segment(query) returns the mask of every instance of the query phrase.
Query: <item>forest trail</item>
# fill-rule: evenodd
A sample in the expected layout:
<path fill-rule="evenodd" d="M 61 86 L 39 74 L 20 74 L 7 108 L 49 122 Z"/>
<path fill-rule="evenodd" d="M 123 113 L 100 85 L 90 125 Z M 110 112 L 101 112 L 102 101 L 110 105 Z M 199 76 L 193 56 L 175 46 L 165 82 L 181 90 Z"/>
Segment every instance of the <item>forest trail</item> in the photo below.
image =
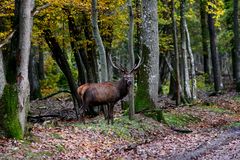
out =
<path fill-rule="evenodd" d="M 180 117 L 185 114 L 187 120 L 183 119 L 184 126 L 172 126 L 160 123 L 141 114 L 137 114 L 134 121 L 129 121 L 126 115 L 124 117 L 120 107 L 115 107 L 115 121 L 114 125 L 107 125 L 102 115 L 94 118 L 88 118 L 85 125 L 72 119 L 71 115 L 74 116 L 74 112 L 71 102 L 68 98 L 63 98 L 59 97 L 55 99 L 32 102 L 33 109 L 30 114 L 43 115 L 48 114 L 62 116 L 62 118 L 50 117 L 40 118 L 37 123 L 30 124 L 29 133 L 24 140 L 18 141 L 4 138 L 0 138 L 0 159 L 30 159 L 71 159 L 75 158 L 90 159 L 168 159 L 176 160 L 187 159 L 239 159 L 240 145 L 240 104 L 237 93 L 231 93 L 210 97 L 201 96 L 201 101 L 192 106 L 186 106 L 175 108 L 171 105 L 171 101 L 162 97 L 159 101 L 159 105 L 165 106 L 164 113 L 165 111 L 166 121 L 173 121 L 167 116 L 178 115 Z M 182 130 L 190 131 L 188 133 L 178 132 Z"/>

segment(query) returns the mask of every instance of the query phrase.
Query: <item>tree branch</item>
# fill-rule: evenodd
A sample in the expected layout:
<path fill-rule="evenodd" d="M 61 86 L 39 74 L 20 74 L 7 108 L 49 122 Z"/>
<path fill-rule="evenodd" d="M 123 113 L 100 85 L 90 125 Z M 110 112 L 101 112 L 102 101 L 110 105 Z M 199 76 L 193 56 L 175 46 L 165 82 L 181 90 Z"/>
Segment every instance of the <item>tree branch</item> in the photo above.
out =
<path fill-rule="evenodd" d="M 32 14 L 31 12 L 32 16 L 34 16 L 40 12 L 41 10 L 45 9 L 50 6 L 50 3 L 48 3 L 44 5 L 33 9 Z"/>
<path fill-rule="evenodd" d="M 9 43 L 9 42 L 13 36 L 16 31 L 17 30 L 13 30 L 8 36 L 6 39 L 1 42 L 0 43 L 0 49 L 5 45 L 8 43 Z"/>

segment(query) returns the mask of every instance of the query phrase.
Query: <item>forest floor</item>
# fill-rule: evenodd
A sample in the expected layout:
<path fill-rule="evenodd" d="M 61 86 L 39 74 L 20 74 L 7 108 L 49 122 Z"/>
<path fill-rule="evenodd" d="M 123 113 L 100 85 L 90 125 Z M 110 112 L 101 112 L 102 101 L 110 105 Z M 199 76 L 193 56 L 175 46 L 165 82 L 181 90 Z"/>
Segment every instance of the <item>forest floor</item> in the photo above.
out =
<path fill-rule="evenodd" d="M 85 125 L 78 121 L 74 120 L 74 112 L 70 98 L 60 97 L 43 100 L 39 100 L 32 102 L 31 116 L 28 125 L 28 132 L 25 139 L 21 140 L 8 139 L 3 137 L 0 138 L 0 159 L 171 159 L 175 160 L 196 159 L 226 160 L 231 159 L 235 160 L 240 159 L 240 96 L 233 92 L 210 97 L 203 93 L 200 93 L 200 100 L 194 105 L 188 106 L 174 107 L 174 102 L 165 97 L 159 97 L 159 107 L 163 108 L 164 123 L 161 123 L 141 114 L 136 114 L 134 120 L 130 121 L 120 107 L 115 107 L 114 120 L 114 125 L 107 125 L 102 115 L 92 118 L 86 118 L 86 123 Z M 49 117 L 40 117 L 43 115 L 52 115 Z"/>

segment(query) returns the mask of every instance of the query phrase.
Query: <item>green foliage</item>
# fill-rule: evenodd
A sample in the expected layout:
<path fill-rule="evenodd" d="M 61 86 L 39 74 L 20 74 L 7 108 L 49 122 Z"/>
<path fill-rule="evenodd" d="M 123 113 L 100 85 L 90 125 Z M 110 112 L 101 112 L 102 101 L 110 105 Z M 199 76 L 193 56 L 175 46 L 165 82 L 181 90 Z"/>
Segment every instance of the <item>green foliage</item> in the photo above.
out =
<path fill-rule="evenodd" d="M 162 93 L 165 95 L 169 94 L 169 91 L 170 81 L 168 81 L 164 84 L 162 84 Z"/>
<path fill-rule="evenodd" d="M 218 107 L 217 105 L 213 104 L 207 104 L 205 105 L 201 105 L 200 107 L 208 110 L 209 111 L 216 113 L 220 113 L 221 114 L 226 113 L 233 114 L 233 112 L 227 109 Z"/>
<path fill-rule="evenodd" d="M 227 126 L 227 128 L 238 127 L 240 127 L 240 122 L 239 121 L 237 122 L 233 122 Z"/>
<path fill-rule="evenodd" d="M 232 99 L 240 103 L 240 95 L 237 95 L 232 98 Z"/>
<path fill-rule="evenodd" d="M 51 136 L 56 139 L 63 139 L 63 138 L 60 134 L 56 133 L 52 133 Z"/>
<path fill-rule="evenodd" d="M 59 70 L 57 65 L 55 61 L 49 56 L 48 55 L 45 61 L 44 67 L 45 73 L 45 79 L 43 80 L 41 80 L 41 91 L 43 95 L 44 96 L 45 96 L 51 93 L 58 91 L 58 83 L 62 75 L 62 72 Z"/>
<path fill-rule="evenodd" d="M 151 110 L 149 111 L 145 111 L 144 114 L 145 116 L 150 117 L 157 121 L 165 123 L 165 120 L 163 115 L 163 111 L 161 110 Z"/>
<path fill-rule="evenodd" d="M 4 89 L 4 90 L 1 101 L 3 102 L 3 109 L 4 117 L 2 117 L 3 122 L 2 122 L 6 132 L 7 136 L 12 138 L 21 139 L 23 138 L 23 134 L 19 119 L 18 112 L 18 97 L 17 90 L 15 85 L 11 85 L 7 84 Z"/>
<path fill-rule="evenodd" d="M 185 114 L 180 114 L 167 112 L 163 112 L 163 116 L 166 123 L 167 124 L 170 126 L 179 127 L 183 127 L 188 125 L 192 123 L 196 123 L 200 121 L 200 118 L 192 116 L 193 115 Z"/>
<path fill-rule="evenodd" d="M 214 88 L 213 84 L 211 84 L 207 83 L 208 77 L 207 79 L 207 75 L 200 75 L 198 76 L 197 77 L 197 88 L 201 90 L 208 91 L 209 91 L 213 90 L 213 86 Z"/>
<path fill-rule="evenodd" d="M 108 125 L 104 119 L 98 120 L 97 119 L 96 123 L 89 123 L 86 125 L 78 123 L 70 124 L 66 124 L 68 125 L 72 125 L 76 126 L 80 128 L 91 130 L 115 137 L 123 138 L 123 139 L 131 141 L 135 141 L 137 139 L 133 139 L 136 138 L 132 134 L 133 130 L 136 133 L 141 134 L 141 133 L 154 131 L 156 126 L 158 125 L 150 124 L 149 124 L 144 121 L 140 119 L 129 120 L 128 116 L 122 116 L 124 117 L 116 118 L 114 120 L 114 124 L 112 125 Z"/>

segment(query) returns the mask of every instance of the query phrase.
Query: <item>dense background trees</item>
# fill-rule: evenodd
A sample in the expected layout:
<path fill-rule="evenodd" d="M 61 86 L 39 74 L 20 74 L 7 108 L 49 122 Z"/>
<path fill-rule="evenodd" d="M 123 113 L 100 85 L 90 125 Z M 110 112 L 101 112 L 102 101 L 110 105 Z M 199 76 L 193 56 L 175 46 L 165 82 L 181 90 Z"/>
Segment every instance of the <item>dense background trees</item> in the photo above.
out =
<path fill-rule="evenodd" d="M 190 0 L 166 0 L 136 1 L 112 0 L 85 1 L 75 0 L 70 1 L 40 0 L 35 0 L 35 8 L 32 1 L 12 1 L 2 0 L 0 10 L 0 40 L 1 44 L 0 53 L 0 117 L 7 117 L 9 106 L 17 106 L 11 116 L 16 118 L 17 127 L 23 130 L 18 138 L 22 137 L 24 130 L 24 124 L 29 104 L 30 94 L 29 89 L 31 89 L 31 99 L 36 99 L 63 90 L 70 89 L 77 116 L 81 110 L 81 102 L 76 92 L 77 86 L 87 82 L 97 82 L 118 79 L 119 73 L 110 66 L 108 58 L 111 53 L 117 63 L 127 68 L 132 68 L 139 54 L 144 60 L 143 64 L 136 76 L 134 88 L 132 90 L 131 106 L 136 105 L 136 113 L 148 109 L 155 108 L 159 95 L 168 94 L 177 101 L 177 105 L 184 103 L 190 103 L 197 99 L 197 90 L 207 88 L 209 92 L 221 93 L 224 86 L 223 80 L 227 78 L 227 82 L 234 79 L 235 87 L 239 92 L 240 53 L 239 34 L 239 5 L 238 0 Z M 10 133 L 8 129 L 1 124 L 0 129 Z M 17 102 L 9 105 L 8 101 Z M 8 117 L 4 119 L 9 123 Z M 17 135 L 8 135 L 15 137 Z M 30 86 L 28 81 L 29 76 Z"/>

